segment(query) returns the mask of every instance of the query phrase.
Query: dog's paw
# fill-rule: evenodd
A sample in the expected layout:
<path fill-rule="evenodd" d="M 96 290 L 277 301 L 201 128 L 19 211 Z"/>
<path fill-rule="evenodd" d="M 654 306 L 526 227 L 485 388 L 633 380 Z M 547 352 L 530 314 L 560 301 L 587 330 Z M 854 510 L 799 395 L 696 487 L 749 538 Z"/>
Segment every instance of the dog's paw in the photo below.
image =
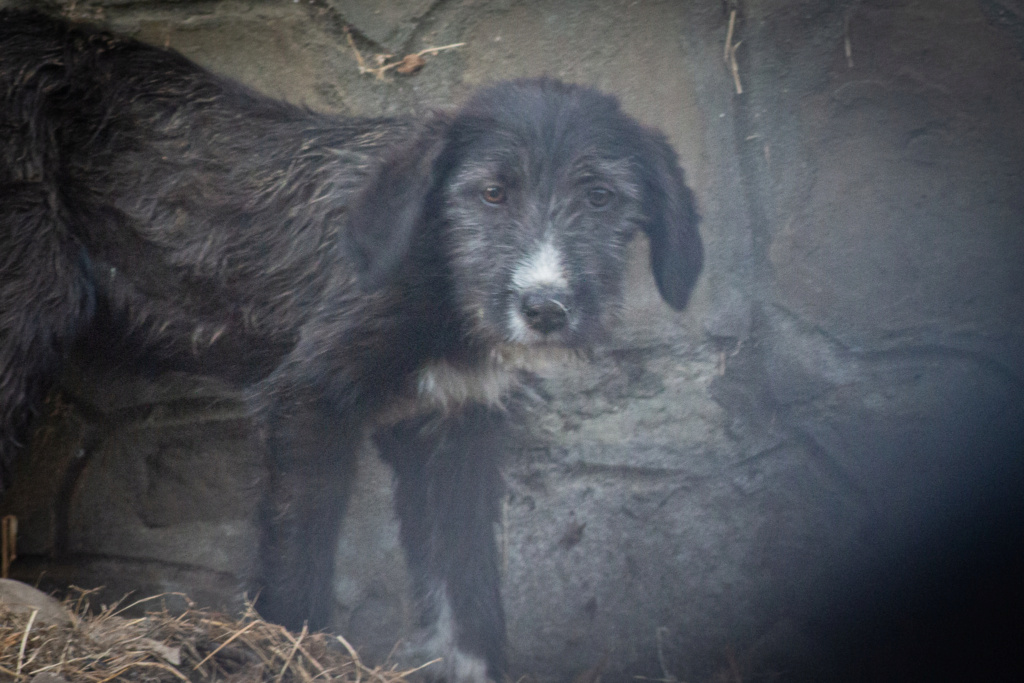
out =
<path fill-rule="evenodd" d="M 495 683 L 488 675 L 488 667 L 484 658 L 462 650 L 437 630 L 432 629 L 407 642 L 397 653 L 398 660 L 408 668 L 417 668 L 417 674 L 424 680 L 433 683 Z"/>

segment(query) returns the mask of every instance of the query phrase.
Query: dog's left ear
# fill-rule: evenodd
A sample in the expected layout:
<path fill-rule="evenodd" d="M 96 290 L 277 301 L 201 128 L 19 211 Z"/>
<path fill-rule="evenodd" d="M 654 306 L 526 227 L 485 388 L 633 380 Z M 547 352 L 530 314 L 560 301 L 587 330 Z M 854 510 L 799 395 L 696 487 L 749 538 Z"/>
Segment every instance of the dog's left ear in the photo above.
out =
<path fill-rule="evenodd" d="M 645 219 L 644 229 L 649 239 L 651 268 L 659 291 L 664 300 L 675 309 L 682 310 L 687 304 L 703 265 L 703 246 L 697 227 L 700 219 L 692 192 L 686 184 L 676 154 L 662 134 L 645 128 L 640 159 Z"/>
<path fill-rule="evenodd" d="M 412 244 L 415 232 L 426 219 L 433 189 L 439 180 L 442 155 L 446 146 L 450 121 L 444 115 L 438 115 L 420 130 L 408 144 L 398 149 L 382 163 L 349 207 L 345 240 L 348 254 L 356 266 L 359 286 L 366 291 L 378 289 L 389 281 L 403 262 Z"/>

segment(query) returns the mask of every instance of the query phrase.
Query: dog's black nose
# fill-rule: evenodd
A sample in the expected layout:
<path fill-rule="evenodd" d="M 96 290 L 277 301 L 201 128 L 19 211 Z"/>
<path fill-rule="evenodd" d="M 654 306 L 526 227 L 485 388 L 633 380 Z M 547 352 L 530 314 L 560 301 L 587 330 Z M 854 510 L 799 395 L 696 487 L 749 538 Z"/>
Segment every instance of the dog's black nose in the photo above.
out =
<path fill-rule="evenodd" d="M 528 326 L 535 331 L 546 334 L 562 329 L 568 323 L 568 308 L 549 292 L 541 291 L 535 291 L 522 294 L 520 308 Z"/>

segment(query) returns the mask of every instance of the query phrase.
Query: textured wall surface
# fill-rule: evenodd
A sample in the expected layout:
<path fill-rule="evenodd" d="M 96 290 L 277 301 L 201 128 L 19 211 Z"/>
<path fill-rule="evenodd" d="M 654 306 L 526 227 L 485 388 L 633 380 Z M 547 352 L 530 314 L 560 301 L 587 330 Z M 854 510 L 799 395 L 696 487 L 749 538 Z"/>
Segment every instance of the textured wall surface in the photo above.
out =
<path fill-rule="evenodd" d="M 412 113 L 460 102 L 473 86 L 507 77 L 548 74 L 618 93 L 627 110 L 670 135 L 701 203 L 707 270 L 690 310 L 677 315 L 659 300 L 637 244 L 622 329 L 592 360 L 539 376 L 509 457 L 503 546 L 511 660 L 516 672 L 566 680 L 602 662 L 606 681 L 636 675 L 697 681 L 733 669 L 746 680 L 835 666 L 850 680 L 914 680 L 925 656 L 947 675 L 1003 661 L 1005 640 L 1021 630 L 1019 577 L 1024 531 L 1019 500 L 1024 432 L 1024 6 L 1020 0 L 768 0 L 752 2 L 469 0 L 141 2 L 53 2 L 53 6 L 179 50 L 208 67 L 287 100 L 342 114 Z M 4 508 L 21 518 L 20 577 L 107 586 L 110 592 L 184 590 L 205 603 L 235 607 L 255 549 L 253 514 L 262 476 L 260 452 L 240 402 L 229 388 L 191 377 L 141 377 L 108 367 L 119 359 L 82 357 L 56 394 Z M 391 473 L 367 450 L 357 495 L 338 552 L 336 624 L 351 642 L 379 655 L 390 651 L 409 613 L 401 554 L 390 504 Z M 462 42 L 465 46 L 432 56 L 414 77 L 359 75 L 347 29 L 366 58 Z M 723 58 L 731 7 L 735 7 L 736 78 Z M 984 658 L 969 632 L 988 626 Z"/>

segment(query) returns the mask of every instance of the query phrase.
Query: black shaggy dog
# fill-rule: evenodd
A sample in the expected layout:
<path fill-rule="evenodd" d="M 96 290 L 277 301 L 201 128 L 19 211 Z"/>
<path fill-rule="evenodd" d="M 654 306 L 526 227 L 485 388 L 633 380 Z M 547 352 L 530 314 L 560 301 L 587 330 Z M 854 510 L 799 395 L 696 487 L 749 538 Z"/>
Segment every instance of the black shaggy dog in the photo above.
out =
<path fill-rule="evenodd" d="M 553 348 L 581 348 L 598 340 L 616 313 L 628 241 L 640 229 L 650 237 L 652 271 L 663 298 L 676 309 L 684 308 L 702 265 L 702 249 L 691 192 L 665 138 L 623 114 L 611 96 L 546 79 L 506 82 L 478 91 L 459 112 L 420 119 L 341 119 L 278 102 L 204 70 L 172 51 L 36 14 L 7 11 L 0 14 L 0 451 L 4 478 L 69 347 L 85 334 L 115 335 L 124 348 L 164 366 L 215 374 L 244 384 L 267 438 L 269 483 L 263 508 L 258 610 L 289 627 L 329 625 L 335 545 L 356 449 L 369 430 L 395 471 L 401 532 L 421 610 L 422 655 L 445 657 L 439 675 L 455 682 L 496 677 L 503 664 L 504 625 L 494 533 L 502 487 L 496 456 L 504 416 L 501 405 L 521 362 Z"/>

